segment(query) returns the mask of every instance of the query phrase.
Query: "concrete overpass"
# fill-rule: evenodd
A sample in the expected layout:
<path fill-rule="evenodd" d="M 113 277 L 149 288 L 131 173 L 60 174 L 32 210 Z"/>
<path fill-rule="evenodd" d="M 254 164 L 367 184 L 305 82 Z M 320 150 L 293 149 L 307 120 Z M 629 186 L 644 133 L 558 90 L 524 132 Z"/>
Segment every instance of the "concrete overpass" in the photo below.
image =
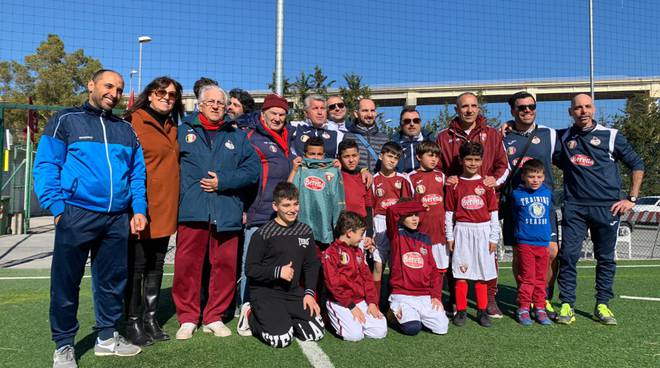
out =
<path fill-rule="evenodd" d="M 514 92 L 525 90 L 536 96 L 538 101 L 567 101 L 576 93 L 589 91 L 590 85 L 588 80 L 567 80 L 533 81 L 515 81 L 472 83 L 383 86 L 371 86 L 372 96 L 378 106 L 429 105 L 435 105 L 454 104 L 456 96 L 465 91 L 481 92 L 486 102 L 491 103 L 504 103 Z M 660 100 L 660 77 L 644 77 L 632 78 L 595 80 L 595 96 L 597 100 L 610 99 L 624 99 L 634 94 L 642 93 Z M 193 111 L 196 101 L 192 93 L 184 93 L 184 103 L 187 111 Z M 265 97 L 270 91 L 259 90 L 250 92 L 258 105 L 262 104 Z M 337 87 L 328 90 L 331 95 L 340 93 Z"/>

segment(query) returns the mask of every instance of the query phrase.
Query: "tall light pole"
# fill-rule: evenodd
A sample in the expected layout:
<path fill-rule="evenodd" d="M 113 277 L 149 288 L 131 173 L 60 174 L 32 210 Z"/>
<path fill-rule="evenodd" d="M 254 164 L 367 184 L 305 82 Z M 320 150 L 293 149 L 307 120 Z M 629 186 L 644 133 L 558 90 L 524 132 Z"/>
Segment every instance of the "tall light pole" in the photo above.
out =
<path fill-rule="evenodd" d="M 141 36 L 138 38 L 139 46 L 139 50 L 138 81 L 138 91 L 141 91 L 141 86 L 142 66 L 142 50 L 143 44 L 152 41 L 152 38 L 148 36 Z"/>
<path fill-rule="evenodd" d="M 275 92 L 281 96 L 283 95 L 283 58 L 284 26 L 284 0 L 277 0 L 276 11 L 276 55 L 275 78 Z"/>
<path fill-rule="evenodd" d="M 137 72 L 136 70 L 131 70 L 129 73 L 129 92 L 132 92 L 133 90 L 132 84 L 133 76 L 138 73 Z"/>

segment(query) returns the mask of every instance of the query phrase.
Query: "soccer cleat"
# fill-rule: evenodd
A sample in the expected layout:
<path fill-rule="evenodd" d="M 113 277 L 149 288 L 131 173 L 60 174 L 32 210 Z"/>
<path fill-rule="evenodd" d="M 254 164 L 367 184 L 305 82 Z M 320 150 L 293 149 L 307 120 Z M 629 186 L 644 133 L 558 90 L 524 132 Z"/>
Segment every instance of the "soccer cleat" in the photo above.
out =
<path fill-rule="evenodd" d="M 533 323 L 532 318 L 531 320 L 530 312 L 528 308 L 519 308 L 516 313 L 518 322 L 522 325 L 525 326 L 531 326 Z"/>
<path fill-rule="evenodd" d="M 545 303 L 545 310 L 548 317 L 549 318 L 552 320 L 556 320 L 557 318 L 557 314 L 552 304 L 549 300 L 546 300 Z"/>
<path fill-rule="evenodd" d="M 487 310 L 486 308 L 487 314 L 490 318 L 494 318 L 499 319 L 503 318 L 503 315 L 495 299 L 493 298 L 488 301 Z"/>
<path fill-rule="evenodd" d="M 556 323 L 568 325 L 576 321 L 574 310 L 568 303 L 563 303 L 560 310 L 559 314 L 556 320 Z"/>
<path fill-rule="evenodd" d="M 194 323 L 188 322 L 184 322 L 180 327 L 176 333 L 175 339 L 180 340 L 186 340 L 192 338 L 192 336 L 196 330 L 198 326 Z"/>
<path fill-rule="evenodd" d="M 552 325 L 552 322 L 548 315 L 546 311 L 546 309 L 541 308 L 537 308 L 535 312 L 537 322 L 538 322 L 542 325 L 546 326 L 548 325 Z"/>
<path fill-rule="evenodd" d="M 134 356 L 141 352 L 141 348 L 139 346 L 131 344 L 128 340 L 115 331 L 113 337 L 103 341 L 97 338 L 93 353 L 97 356 Z"/>
<path fill-rule="evenodd" d="M 213 333 L 215 336 L 220 337 L 227 337 L 231 335 L 232 333 L 230 329 L 226 326 L 224 324 L 222 321 L 216 321 L 206 325 L 204 325 L 202 331 L 205 333 Z"/>
<path fill-rule="evenodd" d="M 452 321 L 455 326 L 460 327 L 464 326 L 466 322 L 467 318 L 467 314 L 465 310 L 461 311 L 457 311 Z"/>
<path fill-rule="evenodd" d="M 487 310 L 478 310 L 477 315 L 477 320 L 479 324 L 483 327 L 491 327 L 492 325 L 491 318 L 487 312 Z"/>
<path fill-rule="evenodd" d="M 75 356 L 75 351 L 72 345 L 66 345 L 54 351 L 53 358 L 53 368 L 78 368 L 76 361 Z"/>
<path fill-rule="evenodd" d="M 605 325 L 617 325 L 617 322 L 612 312 L 606 304 L 598 304 L 595 308 L 593 319 Z"/>
<path fill-rule="evenodd" d="M 252 335 L 248 320 L 251 312 L 250 302 L 247 302 L 242 305 L 240 309 L 240 313 L 237 325 L 237 333 L 241 336 L 250 336 Z"/>

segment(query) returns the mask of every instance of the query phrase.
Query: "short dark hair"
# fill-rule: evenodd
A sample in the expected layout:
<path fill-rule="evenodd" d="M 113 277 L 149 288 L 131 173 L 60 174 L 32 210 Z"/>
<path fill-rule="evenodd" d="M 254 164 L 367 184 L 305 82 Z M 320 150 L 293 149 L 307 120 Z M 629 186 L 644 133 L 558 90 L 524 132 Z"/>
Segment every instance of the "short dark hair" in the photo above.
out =
<path fill-rule="evenodd" d="M 208 78 L 204 77 L 200 77 L 194 84 L 193 89 L 194 94 L 197 99 L 199 99 L 199 94 L 202 88 L 210 85 L 219 86 L 218 82 L 215 80 Z"/>
<path fill-rule="evenodd" d="M 310 137 L 305 143 L 304 148 L 304 152 L 306 153 L 307 152 L 309 147 L 312 146 L 325 148 L 324 142 L 322 138 L 320 137 Z"/>
<path fill-rule="evenodd" d="M 400 156 L 402 152 L 402 147 L 397 143 L 393 141 L 388 141 L 390 142 L 387 142 L 383 145 L 381 150 L 381 154 L 385 155 L 383 154 L 391 153 L 397 156 Z"/>
<path fill-rule="evenodd" d="M 400 119 L 399 123 L 401 124 L 401 121 L 404 114 L 407 113 L 414 112 L 418 114 L 419 116 L 419 111 L 416 110 L 416 106 L 414 105 L 407 105 L 403 107 L 401 112 L 400 113 Z"/>
<path fill-rule="evenodd" d="M 352 139 L 346 139 L 339 143 L 338 148 L 337 156 L 341 156 L 342 153 L 347 150 L 350 149 L 354 148 L 358 150 L 359 153 L 359 147 L 356 141 Z"/>
<path fill-rule="evenodd" d="M 478 156 L 483 158 L 483 147 L 480 143 L 467 141 L 463 143 L 460 147 L 459 152 L 459 157 L 462 159 L 468 156 Z"/>
<path fill-rule="evenodd" d="M 121 75 L 121 74 L 114 70 L 108 69 L 100 69 L 96 71 L 95 71 L 92 76 L 91 79 L 92 81 L 97 82 L 100 77 L 105 73 L 108 72 L 113 73 L 119 76 L 123 79 L 123 78 Z"/>
<path fill-rule="evenodd" d="M 426 153 L 430 153 L 434 154 L 438 156 L 440 155 L 440 147 L 436 142 L 430 141 L 422 141 L 417 145 L 416 150 L 415 152 L 417 156 L 421 156 L 425 154 Z"/>
<path fill-rule="evenodd" d="M 230 98 L 236 98 L 240 102 L 243 107 L 244 113 L 249 113 L 255 111 L 255 102 L 252 96 L 246 91 L 239 88 L 235 88 L 231 90 L 230 89 L 229 94 Z"/>
<path fill-rule="evenodd" d="M 531 97 L 536 103 L 536 100 L 534 96 L 528 92 L 524 91 L 519 91 L 521 92 L 517 92 L 511 96 L 508 100 L 508 103 L 511 108 L 515 108 L 515 101 L 519 99 L 527 98 Z"/>
<path fill-rule="evenodd" d="M 276 186 L 273 192 L 273 202 L 277 204 L 278 203 L 285 199 L 292 200 L 297 200 L 299 196 L 299 192 L 297 188 L 293 183 L 285 182 L 279 182 Z"/>
<path fill-rule="evenodd" d="M 545 168 L 543 162 L 537 159 L 530 159 L 524 163 L 521 169 L 521 175 L 525 175 L 531 172 L 538 172 L 545 173 Z"/>
<path fill-rule="evenodd" d="M 364 218 L 358 214 L 354 212 L 348 211 L 342 211 L 339 216 L 335 229 L 335 233 L 339 236 L 344 235 L 350 231 L 356 231 L 362 229 L 366 229 L 366 222 Z"/>

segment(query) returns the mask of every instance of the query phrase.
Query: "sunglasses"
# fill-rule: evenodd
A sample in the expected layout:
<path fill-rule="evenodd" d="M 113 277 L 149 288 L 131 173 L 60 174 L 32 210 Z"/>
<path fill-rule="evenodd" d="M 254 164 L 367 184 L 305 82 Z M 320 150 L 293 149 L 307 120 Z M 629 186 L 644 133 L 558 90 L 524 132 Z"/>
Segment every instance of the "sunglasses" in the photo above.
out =
<path fill-rule="evenodd" d="M 159 98 L 163 98 L 167 97 L 170 100 L 176 100 L 178 97 L 178 93 L 176 92 L 167 91 L 162 89 L 158 90 L 153 91 L 154 95 Z"/>
<path fill-rule="evenodd" d="M 536 109 L 536 104 L 531 104 L 527 105 L 517 105 L 516 108 L 517 109 L 520 111 L 524 111 L 527 109 L 529 109 L 531 111 L 535 111 Z"/>
<path fill-rule="evenodd" d="M 419 124 L 421 123 L 421 119 L 419 118 L 415 118 L 411 119 L 409 118 L 405 118 L 407 119 L 403 119 L 402 122 L 404 125 L 409 124 Z"/>
<path fill-rule="evenodd" d="M 335 103 L 337 104 L 332 104 L 328 106 L 329 111 L 330 110 L 341 109 L 345 108 L 345 104 L 343 103 Z"/>

